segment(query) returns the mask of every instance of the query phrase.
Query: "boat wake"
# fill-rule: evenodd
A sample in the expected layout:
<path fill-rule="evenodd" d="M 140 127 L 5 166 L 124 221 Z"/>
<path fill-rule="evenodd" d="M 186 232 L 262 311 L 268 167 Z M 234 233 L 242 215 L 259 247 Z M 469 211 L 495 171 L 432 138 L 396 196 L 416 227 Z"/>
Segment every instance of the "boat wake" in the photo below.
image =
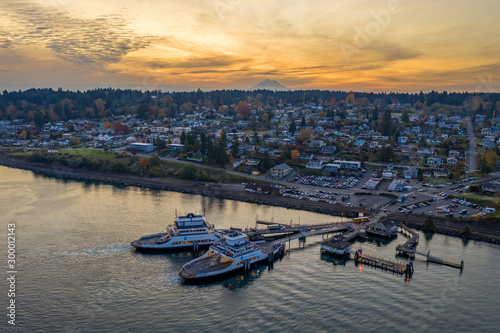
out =
<path fill-rule="evenodd" d="M 96 257 L 106 255 L 111 255 L 128 251 L 134 248 L 129 245 L 124 245 L 122 246 L 117 246 L 105 248 L 87 249 L 80 250 L 74 251 L 65 251 L 58 253 L 64 256 L 81 257 L 79 256 L 88 257 Z"/>

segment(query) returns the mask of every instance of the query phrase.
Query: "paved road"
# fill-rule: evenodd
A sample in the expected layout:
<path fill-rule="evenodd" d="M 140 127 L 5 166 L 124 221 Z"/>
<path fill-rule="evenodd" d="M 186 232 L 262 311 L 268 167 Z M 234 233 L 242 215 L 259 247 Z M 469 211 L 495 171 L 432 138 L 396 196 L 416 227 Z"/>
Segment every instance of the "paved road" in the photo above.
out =
<path fill-rule="evenodd" d="M 477 153 L 475 148 L 476 146 L 474 135 L 473 125 L 471 120 L 469 116 L 466 119 L 469 138 L 469 142 L 468 161 L 469 165 L 468 166 L 469 172 L 475 172 L 477 169 Z"/>

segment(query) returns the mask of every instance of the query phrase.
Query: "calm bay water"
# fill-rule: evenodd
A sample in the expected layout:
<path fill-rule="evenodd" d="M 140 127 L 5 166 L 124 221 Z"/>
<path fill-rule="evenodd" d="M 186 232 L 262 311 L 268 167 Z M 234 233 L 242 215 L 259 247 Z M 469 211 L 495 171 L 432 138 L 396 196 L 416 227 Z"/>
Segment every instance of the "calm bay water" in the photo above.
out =
<path fill-rule="evenodd" d="M 41 331 L 46 332 L 289 332 L 458 332 L 495 332 L 500 328 L 500 289 L 498 285 L 500 261 L 500 247 L 480 242 L 464 242 L 457 238 L 435 235 L 428 240 L 422 235 L 418 249 L 455 262 L 466 261 L 463 273 L 456 269 L 427 263 L 418 257 L 414 262 L 415 274 L 408 282 L 401 276 L 365 267 L 357 267 L 351 260 L 345 263 L 320 255 L 319 237 L 308 238 L 305 247 L 299 248 L 298 240 L 291 245 L 291 252 L 271 267 L 266 265 L 214 284 L 185 285 L 177 275 L 182 265 L 193 258 L 193 253 L 147 254 L 137 252 L 128 244 L 142 235 L 159 232 L 174 219 L 176 209 L 179 214 L 205 211 L 207 219 L 219 228 L 254 226 L 256 217 L 286 223 L 291 222 L 312 223 L 335 221 L 334 217 L 307 212 L 176 193 L 99 185 L 41 177 L 27 171 L 0 167 L 0 196 L 2 276 L 0 286 L 2 310 L 0 330 L 11 332 Z M 16 328 L 7 324 L 6 244 L 8 223 L 15 223 L 17 236 Z M 393 259 L 396 245 L 404 241 L 402 235 L 388 243 L 373 239 L 354 244 L 354 248 L 362 247 L 365 252 Z"/>

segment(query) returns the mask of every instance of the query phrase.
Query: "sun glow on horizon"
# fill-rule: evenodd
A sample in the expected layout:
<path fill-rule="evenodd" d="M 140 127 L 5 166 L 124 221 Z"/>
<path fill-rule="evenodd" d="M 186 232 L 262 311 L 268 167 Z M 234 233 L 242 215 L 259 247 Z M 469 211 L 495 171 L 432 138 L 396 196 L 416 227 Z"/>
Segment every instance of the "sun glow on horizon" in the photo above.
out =
<path fill-rule="evenodd" d="M 500 3 L 490 0 L 482 0 L 473 4 L 463 1 L 444 0 L 437 3 L 429 1 L 413 2 L 405 0 L 343 1 L 333 3 L 325 0 L 286 2 L 282 0 L 229 1 L 225 0 L 202 2 L 191 0 L 163 2 L 127 0 L 106 2 L 91 0 L 84 3 L 61 0 L 28 0 L 22 3 L 12 0 L 0 0 L 3 19 L 0 25 L 0 88 L 9 90 L 43 86 L 79 88 L 102 86 L 189 90 L 196 89 L 248 88 L 267 78 L 275 79 L 291 89 L 335 89 L 365 91 L 418 91 L 423 90 L 474 91 L 490 74 L 494 83 L 500 76 L 500 33 L 500 24 L 496 17 Z"/>

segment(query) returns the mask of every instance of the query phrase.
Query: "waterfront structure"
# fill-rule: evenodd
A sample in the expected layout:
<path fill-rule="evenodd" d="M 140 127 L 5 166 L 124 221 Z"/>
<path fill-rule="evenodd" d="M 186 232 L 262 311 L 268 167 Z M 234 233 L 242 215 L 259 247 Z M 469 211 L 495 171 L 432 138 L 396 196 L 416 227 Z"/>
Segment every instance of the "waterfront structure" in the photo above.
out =
<path fill-rule="evenodd" d="M 132 142 L 134 143 L 130 143 L 130 148 L 144 151 L 151 152 L 154 150 L 154 147 L 152 143 L 146 143 L 136 142 Z"/>
<path fill-rule="evenodd" d="M 398 229 L 395 223 L 394 222 L 387 219 L 383 219 L 383 220 L 371 222 L 366 225 L 366 232 L 377 236 L 388 237 L 392 237 L 397 234 Z"/>
<path fill-rule="evenodd" d="M 351 243 L 344 240 L 340 237 L 335 237 L 328 240 L 327 240 L 321 244 L 321 253 L 325 253 L 337 256 L 344 257 L 349 255 L 351 247 Z"/>

